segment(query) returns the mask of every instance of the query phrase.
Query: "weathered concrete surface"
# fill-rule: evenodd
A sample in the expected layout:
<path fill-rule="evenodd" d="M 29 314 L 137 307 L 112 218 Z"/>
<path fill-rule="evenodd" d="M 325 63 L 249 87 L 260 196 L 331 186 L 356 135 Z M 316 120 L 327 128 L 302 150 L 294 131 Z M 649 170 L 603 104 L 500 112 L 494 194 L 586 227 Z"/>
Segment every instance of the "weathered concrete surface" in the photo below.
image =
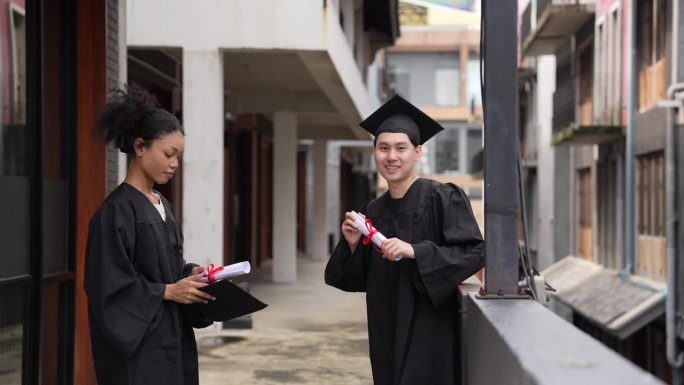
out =
<path fill-rule="evenodd" d="M 288 284 L 275 284 L 270 281 L 271 274 L 270 267 L 266 266 L 251 274 L 250 281 L 250 292 L 270 306 L 266 309 L 253 315 L 253 329 L 244 331 L 236 330 L 225 330 L 218 334 L 207 334 L 197 333 L 199 347 L 200 381 L 202 385 L 227 384 L 324 384 L 339 385 L 372 384 L 372 379 L 368 351 L 365 297 L 364 293 L 345 293 L 325 285 L 323 281 L 325 262 L 298 258 L 298 282 Z"/>

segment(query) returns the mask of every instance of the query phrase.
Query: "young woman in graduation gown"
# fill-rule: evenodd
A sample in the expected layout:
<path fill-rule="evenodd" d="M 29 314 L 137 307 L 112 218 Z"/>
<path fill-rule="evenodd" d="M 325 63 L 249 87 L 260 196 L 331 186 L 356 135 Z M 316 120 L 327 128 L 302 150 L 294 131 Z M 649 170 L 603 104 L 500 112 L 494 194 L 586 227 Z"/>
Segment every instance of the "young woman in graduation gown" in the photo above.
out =
<path fill-rule="evenodd" d="M 120 92 L 105 108 L 97 124 L 108 142 L 113 142 L 120 150 L 133 156 L 125 181 L 112 192 L 91 219 L 88 236 L 85 272 L 85 289 L 88 298 L 91 341 L 97 380 L 100 385 L 149 384 L 181 385 L 198 384 L 198 358 L 193 326 L 209 326 L 210 321 L 190 319 L 184 315 L 183 305 L 212 300 L 211 296 L 199 290 L 204 284 L 198 281 L 204 268 L 193 264 L 186 264 L 182 256 L 183 238 L 168 201 L 153 189 L 153 183 L 166 184 L 178 169 L 184 148 L 184 132 L 178 120 L 167 111 L 157 108 L 156 99 L 138 86 L 129 86 L 127 93 Z"/>
<path fill-rule="evenodd" d="M 396 96 L 361 124 L 375 136 L 374 155 L 378 171 L 388 181 L 389 191 L 359 209 L 387 239 L 380 250 L 364 242 L 351 213 L 347 212 L 342 227 L 343 238 L 333 252 L 325 271 L 325 283 L 345 291 L 366 293 L 370 354 L 374 384 L 379 385 L 413 385 L 417 384 L 448 385 L 460 383 L 459 346 L 457 287 L 462 281 L 478 271 L 483 265 L 483 239 L 467 198 L 462 189 L 452 184 L 445 184 L 417 177 L 412 168 L 421 156 L 421 144 L 441 129 L 439 125 L 407 102 Z"/>

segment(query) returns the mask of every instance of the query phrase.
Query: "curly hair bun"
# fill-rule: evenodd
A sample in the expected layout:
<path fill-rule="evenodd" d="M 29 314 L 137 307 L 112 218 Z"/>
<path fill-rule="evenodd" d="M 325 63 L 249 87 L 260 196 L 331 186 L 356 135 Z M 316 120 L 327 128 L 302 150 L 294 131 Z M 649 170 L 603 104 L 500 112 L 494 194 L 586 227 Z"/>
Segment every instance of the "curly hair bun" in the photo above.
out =
<path fill-rule="evenodd" d="M 104 139 L 108 143 L 113 142 L 123 153 L 133 153 L 133 144 L 136 138 L 141 138 L 147 142 L 155 139 L 165 134 L 182 129 L 178 120 L 166 111 L 158 108 L 158 102 L 156 97 L 143 88 L 134 83 L 126 86 L 126 91 L 120 90 L 115 91 L 110 100 L 105 106 L 96 123 L 96 130 Z"/>

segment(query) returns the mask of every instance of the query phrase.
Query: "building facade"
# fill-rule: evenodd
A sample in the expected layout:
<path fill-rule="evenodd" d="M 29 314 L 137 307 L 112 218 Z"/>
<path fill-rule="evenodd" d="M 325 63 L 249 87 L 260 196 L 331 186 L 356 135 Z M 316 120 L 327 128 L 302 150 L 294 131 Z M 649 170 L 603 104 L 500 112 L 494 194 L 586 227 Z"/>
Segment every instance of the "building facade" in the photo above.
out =
<path fill-rule="evenodd" d="M 677 288 L 667 284 L 666 255 L 666 182 L 665 167 L 667 110 L 658 106 L 665 99 L 667 86 L 676 83 L 677 63 L 681 52 L 676 43 L 679 29 L 678 2 L 663 0 L 637 1 L 602 0 L 573 2 L 532 0 L 519 3 L 520 47 L 519 92 L 520 100 L 521 153 L 524 167 L 523 176 L 527 198 L 528 234 L 535 249 L 534 260 L 553 287 L 556 283 L 558 292 L 553 295 L 550 306 L 565 318 L 644 368 L 670 383 L 676 380 L 666 358 L 665 297 L 677 295 Z"/>
<path fill-rule="evenodd" d="M 480 28 L 479 1 L 471 2 L 464 10 L 453 4 L 444 4 L 434 1 L 404 0 L 399 3 L 401 35 L 394 45 L 382 51 L 378 59 L 382 69 L 383 92 L 385 97 L 398 94 L 416 105 L 446 128 L 423 146 L 423 158 L 416 168 L 416 174 L 443 182 L 455 183 L 464 189 L 469 196 L 479 223 L 483 225 L 482 206 L 482 178 L 474 175 L 479 171 L 472 161 L 482 150 L 482 107 L 480 73 Z M 386 189 L 386 182 L 379 176 L 379 191 Z"/>
<path fill-rule="evenodd" d="M 257 266 L 271 260 L 274 282 L 292 282 L 296 280 L 296 261 L 298 250 L 319 258 L 326 258 L 329 248 L 329 231 L 315 231 L 311 229 L 327 229 L 329 206 L 323 159 L 327 158 L 327 140 L 368 139 L 357 123 L 377 106 L 369 93 L 367 69 L 377 50 L 392 43 L 398 34 L 396 2 L 322 1 L 251 1 L 217 2 L 214 7 L 200 7 L 189 1 L 132 1 L 128 3 L 127 16 L 129 80 L 138 81 L 166 95 L 168 106 L 181 115 L 187 136 L 182 178 L 168 192 L 182 217 L 186 259 L 204 264 L 220 265 L 247 259 Z"/>
<path fill-rule="evenodd" d="M 177 114 L 187 128 L 187 152 L 181 174 L 172 184 L 159 188 L 169 197 L 183 223 L 189 261 L 219 264 L 246 259 L 258 264 L 273 259 L 275 281 L 296 280 L 296 247 L 320 249 L 327 256 L 328 234 L 313 238 L 307 247 L 299 235 L 327 222 L 327 191 L 310 185 L 305 196 L 302 174 L 320 173 L 323 167 L 306 167 L 306 155 L 327 159 L 327 139 L 368 137 L 355 125 L 374 108 L 366 86 L 366 68 L 374 51 L 392 43 L 398 32 L 394 2 L 366 3 L 351 1 L 276 1 L 215 3 L 213 8 L 198 7 L 194 2 L 78 1 L 8 0 L 0 3 L 0 66 L 2 117 L 0 136 L 0 189 L 3 218 L 0 222 L 0 239 L 4 245 L 0 278 L 0 384 L 96 384 L 88 330 L 87 301 L 82 288 L 85 247 L 89 219 L 108 194 L 125 176 L 127 159 L 95 136 L 92 129 L 109 91 L 133 80 L 155 92 L 162 106 Z M 300 206 L 314 207 L 304 211 L 314 226 L 302 226 L 304 219 L 298 216 Z M 310 146 L 301 149 L 300 140 L 308 138 Z"/>
<path fill-rule="evenodd" d="M 0 3 L 0 74 L 2 114 L 2 128 L 0 136 L 0 190 L 3 214 L 0 226 L 0 240 L 4 245 L 0 258 L 4 267 L 0 273 L 0 382 L 4 384 L 95 384 L 88 331 L 87 305 L 83 288 L 83 266 L 88 220 L 107 195 L 108 187 L 116 183 L 116 164 L 102 143 L 93 133 L 94 121 L 106 99 L 107 88 L 118 81 L 118 23 L 121 3 L 115 1 L 65 1 L 11 0 Z"/>

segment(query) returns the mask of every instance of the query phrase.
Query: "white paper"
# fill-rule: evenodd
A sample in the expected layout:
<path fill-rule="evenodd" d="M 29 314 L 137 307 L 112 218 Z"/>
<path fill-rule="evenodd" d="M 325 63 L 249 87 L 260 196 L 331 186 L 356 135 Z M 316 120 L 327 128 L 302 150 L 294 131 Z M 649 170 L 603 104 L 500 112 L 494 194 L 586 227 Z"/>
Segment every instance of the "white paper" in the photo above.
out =
<path fill-rule="evenodd" d="M 350 212 L 354 215 L 357 228 L 364 236 L 369 236 L 369 231 L 366 225 L 365 218 L 359 214 L 354 211 Z M 371 239 L 374 244 L 379 248 L 380 248 L 382 244 L 387 238 L 381 233 L 376 231 Z M 398 255 L 395 259 L 395 261 L 401 260 L 403 257 L 403 255 Z M 374 228 L 376 227 L 372 227 L 373 230 L 378 230 Z"/>
<path fill-rule="evenodd" d="M 251 264 L 247 261 L 245 261 L 225 266 L 219 271 L 214 274 L 214 282 L 224 279 L 230 278 L 250 273 L 251 269 Z M 204 276 L 199 280 L 200 282 L 209 283 L 208 276 L 205 270 Z"/>

